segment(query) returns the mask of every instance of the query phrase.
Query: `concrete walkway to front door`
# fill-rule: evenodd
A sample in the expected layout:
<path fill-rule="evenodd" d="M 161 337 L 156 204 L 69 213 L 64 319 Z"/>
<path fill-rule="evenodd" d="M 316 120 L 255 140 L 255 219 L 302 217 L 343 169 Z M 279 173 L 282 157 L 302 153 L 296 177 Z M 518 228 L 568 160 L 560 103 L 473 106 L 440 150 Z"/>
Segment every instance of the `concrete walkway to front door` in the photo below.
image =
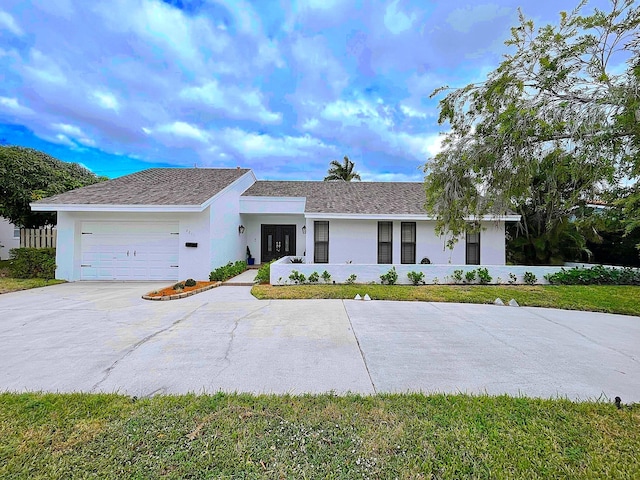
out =
<path fill-rule="evenodd" d="M 142 300 L 140 295 L 163 285 L 155 283 L 78 282 L 0 295 L 0 391 L 118 392 L 142 397 L 159 393 L 214 392 L 292 393 L 349 392 L 368 394 L 379 392 L 462 392 L 588 399 L 622 397 L 623 402 L 640 402 L 640 317 L 547 309 L 464 304 L 339 300 L 282 300 L 260 301 L 250 295 L 250 287 L 225 286 L 176 301 L 156 302 Z"/>
<path fill-rule="evenodd" d="M 258 272 L 258 269 L 248 269 L 242 273 L 224 282 L 223 285 L 230 286 L 253 286 L 255 283 L 255 278 Z"/>

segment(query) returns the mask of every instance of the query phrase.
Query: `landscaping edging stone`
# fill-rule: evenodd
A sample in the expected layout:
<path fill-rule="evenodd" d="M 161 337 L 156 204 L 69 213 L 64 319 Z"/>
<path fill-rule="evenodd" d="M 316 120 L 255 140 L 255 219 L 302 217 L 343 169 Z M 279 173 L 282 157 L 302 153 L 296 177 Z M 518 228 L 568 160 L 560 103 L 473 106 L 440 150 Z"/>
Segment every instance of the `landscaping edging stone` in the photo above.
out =
<path fill-rule="evenodd" d="M 218 287 L 222 285 L 222 282 L 218 282 L 213 284 L 193 290 L 186 292 L 178 293 L 166 296 L 150 296 L 150 292 L 141 297 L 146 300 L 159 301 L 175 300 L 184 298 Z"/>

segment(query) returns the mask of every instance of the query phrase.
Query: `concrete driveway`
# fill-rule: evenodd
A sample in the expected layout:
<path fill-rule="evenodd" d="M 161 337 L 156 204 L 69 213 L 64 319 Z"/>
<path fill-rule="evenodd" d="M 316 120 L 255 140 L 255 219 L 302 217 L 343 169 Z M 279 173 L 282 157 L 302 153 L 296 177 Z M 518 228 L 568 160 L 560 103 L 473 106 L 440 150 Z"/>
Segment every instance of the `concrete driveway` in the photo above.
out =
<path fill-rule="evenodd" d="M 624 402 L 640 401 L 640 318 L 636 317 L 545 309 L 486 305 L 338 300 L 258 301 L 249 294 L 250 287 L 221 287 L 179 301 L 151 302 L 140 299 L 142 294 L 167 283 L 78 282 L 0 295 L 0 391 L 56 391 L 117 392 L 140 396 L 167 393 L 234 391 L 262 393 L 347 392 L 463 392 L 591 399 L 620 395 Z"/>

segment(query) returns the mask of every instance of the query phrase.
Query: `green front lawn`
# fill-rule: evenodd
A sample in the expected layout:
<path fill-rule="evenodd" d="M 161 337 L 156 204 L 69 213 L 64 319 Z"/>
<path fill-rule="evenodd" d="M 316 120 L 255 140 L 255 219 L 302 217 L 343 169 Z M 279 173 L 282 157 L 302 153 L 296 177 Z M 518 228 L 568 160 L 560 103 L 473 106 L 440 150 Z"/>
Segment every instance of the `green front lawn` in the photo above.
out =
<path fill-rule="evenodd" d="M 615 313 L 640 316 L 640 286 L 508 286 L 478 285 L 466 286 L 444 285 L 411 286 L 401 285 L 311 285 L 287 286 L 255 285 L 251 292 L 257 299 L 353 299 L 357 293 L 363 296 L 367 292 L 372 299 L 385 300 L 471 303 L 493 303 L 496 298 L 501 298 L 505 303 L 514 298 L 521 306 L 549 307 L 565 309 Z"/>
<path fill-rule="evenodd" d="M 117 394 L 0 394 L 0 478 L 10 478 L 336 478 L 640 478 L 640 405 L 619 410 L 611 403 L 575 403 L 565 400 L 544 400 L 523 398 L 453 395 L 424 396 L 419 394 L 363 396 L 260 396 L 219 394 L 211 396 L 162 396 L 137 401 Z"/>
<path fill-rule="evenodd" d="M 5 293 L 22 290 L 47 286 L 62 283 L 65 281 L 61 280 L 29 279 L 19 279 L 4 277 L 5 278 L 0 277 L 0 294 Z"/>

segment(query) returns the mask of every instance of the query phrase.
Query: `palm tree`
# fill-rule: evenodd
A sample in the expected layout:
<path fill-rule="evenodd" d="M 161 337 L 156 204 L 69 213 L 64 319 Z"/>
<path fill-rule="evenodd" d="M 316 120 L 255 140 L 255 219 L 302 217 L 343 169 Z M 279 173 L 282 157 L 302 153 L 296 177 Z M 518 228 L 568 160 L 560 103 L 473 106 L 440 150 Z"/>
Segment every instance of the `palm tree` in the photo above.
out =
<path fill-rule="evenodd" d="M 354 171 L 355 164 L 349 160 L 348 156 L 344 156 L 344 160 L 342 164 L 336 160 L 331 160 L 328 174 L 324 179 L 324 181 L 344 181 L 348 182 L 352 180 L 356 180 L 360 181 L 361 179 L 360 175 Z"/>

